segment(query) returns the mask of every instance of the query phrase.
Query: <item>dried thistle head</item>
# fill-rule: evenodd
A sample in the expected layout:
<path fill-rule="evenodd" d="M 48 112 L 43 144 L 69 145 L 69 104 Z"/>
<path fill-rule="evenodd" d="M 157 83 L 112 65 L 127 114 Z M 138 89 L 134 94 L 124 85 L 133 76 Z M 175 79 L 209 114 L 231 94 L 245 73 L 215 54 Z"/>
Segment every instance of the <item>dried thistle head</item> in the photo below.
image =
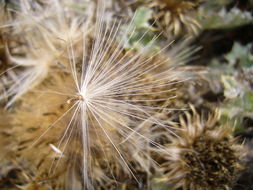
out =
<path fill-rule="evenodd" d="M 152 130 L 153 124 L 170 132 L 170 126 L 163 124 L 156 115 L 157 111 L 163 109 L 162 105 L 155 102 L 159 102 L 167 100 L 171 84 L 178 82 L 181 71 L 172 70 L 173 57 L 152 60 L 162 54 L 162 50 L 157 52 L 153 52 L 146 56 L 146 52 L 152 45 L 156 38 L 152 39 L 149 43 L 139 50 L 125 48 L 130 39 L 128 35 L 133 27 L 129 25 L 124 34 L 120 33 L 120 24 L 104 21 L 104 8 L 98 7 L 95 23 L 88 24 L 83 29 L 93 29 L 88 35 L 84 35 L 81 39 L 81 43 L 75 43 L 76 37 L 71 35 L 63 47 L 53 40 L 44 40 L 51 36 L 50 31 L 44 32 L 45 28 L 35 23 L 36 28 L 39 32 L 34 35 L 28 43 L 40 49 L 30 51 L 29 45 L 24 52 L 37 58 L 20 60 L 12 57 L 12 61 L 36 70 L 35 75 L 33 71 L 27 74 L 26 69 L 20 71 L 20 75 L 16 78 L 25 79 L 25 86 L 16 83 L 9 88 L 14 96 L 18 95 L 20 101 L 16 107 L 10 128 L 11 136 L 15 141 L 15 145 L 12 151 L 14 157 L 28 173 L 28 179 L 24 182 L 24 187 L 35 188 L 42 183 L 53 189 L 94 189 L 99 184 L 103 184 L 106 180 L 124 184 L 129 179 L 138 181 L 137 174 L 140 170 L 147 176 L 152 168 L 157 170 L 157 166 L 149 155 L 150 150 L 156 149 L 163 152 L 163 147 L 153 140 L 157 136 Z M 62 68 L 55 67 L 50 64 L 60 60 Z M 47 28 L 51 30 L 51 25 L 57 17 L 52 17 Z M 15 86 L 21 87 L 22 91 L 15 91 Z M 50 57 L 44 62 L 39 60 Z M 68 55 L 68 59 L 65 58 L 62 54 Z M 60 55 L 58 50 L 63 50 Z M 44 20 L 48 25 L 48 19 Z M 23 87 L 32 87 L 28 89 Z M 48 56 L 44 55 L 45 51 Z M 153 94 L 152 98 L 148 97 Z M 102 0 L 98 4 L 102 4 Z M 43 72 L 38 68 L 42 68 Z"/>
<path fill-rule="evenodd" d="M 164 31 L 166 36 L 177 36 L 183 34 L 196 35 L 200 26 L 200 25 L 191 15 L 193 11 L 199 4 L 202 0 L 189 1 L 187 0 L 156 0 L 148 2 L 148 6 L 152 8 L 153 10 L 153 19 L 155 20 L 159 30 Z"/>
<path fill-rule="evenodd" d="M 83 119 L 80 115 L 80 110 L 76 105 L 76 101 L 82 101 L 79 97 L 75 96 L 75 89 L 73 83 L 73 78 L 68 74 L 64 74 L 60 75 L 56 73 L 54 77 L 46 79 L 43 83 L 32 91 L 23 95 L 17 108 L 11 116 L 11 123 L 7 126 L 9 135 L 8 139 L 12 140 L 12 148 L 5 151 L 12 154 L 12 159 L 19 163 L 29 177 L 22 180 L 22 188 L 27 189 L 35 189 L 39 187 L 42 182 L 48 186 L 55 189 L 83 189 L 83 183 L 90 183 L 84 180 L 82 176 L 83 164 L 87 164 L 89 168 L 89 177 L 95 186 L 103 186 L 106 182 L 116 187 L 123 186 L 119 184 L 128 184 L 130 178 L 132 187 L 138 186 L 132 175 L 140 180 L 139 174 L 133 174 L 131 170 L 141 172 L 145 176 L 151 166 L 147 153 L 143 152 L 148 150 L 148 143 L 152 137 L 148 132 L 142 132 L 148 129 L 140 126 L 137 132 L 134 127 L 130 125 L 130 120 L 128 117 L 113 111 L 107 110 L 111 116 L 102 114 L 95 117 L 89 116 L 87 123 L 89 139 L 89 157 L 86 158 L 83 148 L 83 137 L 81 135 L 82 126 L 79 122 Z M 129 128 L 130 132 L 123 132 L 124 128 Z M 11 186 L 18 185 L 13 180 Z M 106 116 L 107 121 L 102 119 Z M 129 163 L 129 168 L 125 166 Z M 11 158 L 4 158 L 8 160 Z M 83 161 L 84 159 L 89 161 Z"/>
<path fill-rule="evenodd" d="M 192 116 L 188 111 L 185 114 L 186 119 L 181 116 L 178 124 L 175 124 L 179 129 L 176 137 L 171 138 L 171 143 L 167 145 L 167 149 L 168 153 L 167 160 L 163 165 L 164 173 L 162 180 L 175 184 L 175 188 L 181 187 L 184 189 L 205 189 L 209 190 L 218 189 L 230 189 L 235 179 L 237 173 L 241 168 L 240 163 L 242 154 L 242 146 L 236 144 L 235 140 L 231 134 L 231 129 L 227 126 L 221 126 L 217 125 L 218 118 L 219 118 L 217 113 L 208 116 L 206 120 L 201 116 L 192 108 L 193 114 Z"/>

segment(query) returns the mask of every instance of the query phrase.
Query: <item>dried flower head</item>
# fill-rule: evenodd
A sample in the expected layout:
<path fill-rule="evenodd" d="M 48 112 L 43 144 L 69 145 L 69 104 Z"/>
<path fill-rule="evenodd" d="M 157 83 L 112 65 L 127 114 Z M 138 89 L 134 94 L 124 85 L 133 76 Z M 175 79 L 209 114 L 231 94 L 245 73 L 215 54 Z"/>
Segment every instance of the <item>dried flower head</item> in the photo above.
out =
<path fill-rule="evenodd" d="M 176 36 L 183 34 L 181 33 L 193 35 L 191 34 L 197 34 L 199 27 L 200 29 L 200 25 L 191 15 L 192 11 L 197 7 L 202 0 L 189 1 L 185 0 L 153 0 L 155 1 L 151 1 L 147 4 L 153 9 L 153 18 L 157 21 L 156 23 L 159 29 L 159 30 L 164 31 L 167 36 L 171 36 L 169 35 Z"/>
<path fill-rule="evenodd" d="M 184 189 L 189 189 L 193 190 L 198 189 L 204 189 L 208 190 L 219 189 L 229 189 L 234 181 L 237 173 L 240 168 L 240 155 L 242 148 L 241 146 L 236 144 L 234 139 L 231 135 L 231 129 L 227 126 L 221 126 L 217 125 L 218 118 L 219 118 L 217 113 L 208 116 L 207 121 L 192 108 L 193 116 L 188 112 L 185 113 L 186 120 L 181 115 L 179 123 L 173 126 L 180 128 L 177 133 L 179 137 L 175 137 L 171 138 L 171 143 L 167 145 L 167 150 L 169 154 L 166 159 L 168 161 L 163 164 L 164 174 L 162 180 L 175 184 L 175 188 L 181 187 Z"/>
<path fill-rule="evenodd" d="M 157 166 L 149 154 L 150 148 L 163 152 L 164 147 L 153 140 L 157 137 L 152 128 L 162 128 L 168 133 L 172 132 L 170 126 L 163 123 L 156 115 L 160 110 L 165 109 L 161 103 L 166 101 L 170 98 L 171 85 L 181 81 L 182 70 L 174 70 L 173 57 L 159 56 L 169 45 L 164 47 L 161 51 L 150 52 L 148 57 L 147 52 L 157 38 L 156 36 L 145 46 L 137 50 L 133 48 L 125 49 L 133 33 L 132 20 L 125 32 L 121 32 L 121 22 L 105 21 L 103 1 L 101 0 L 98 4 L 95 23 L 81 24 L 84 28 L 80 31 L 91 31 L 87 33 L 82 33 L 81 43 L 76 42 L 75 36 L 70 36 L 62 47 L 53 36 L 58 36 L 56 31 L 44 32 L 45 27 L 36 27 L 37 33 L 28 40 L 28 48 L 24 48 L 26 53 L 37 58 L 26 58 L 21 60 L 12 57 L 12 61 L 31 68 L 33 72 L 27 73 L 27 69 L 21 70 L 16 79 L 22 80 L 21 87 L 18 82 L 9 88 L 9 95 L 19 96 L 20 101 L 14 113 L 10 128 L 12 137 L 16 144 L 13 151 L 15 160 L 18 160 L 30 175 L 23 187 L 35 187 L 43 183 L 54 189 L 93 189 L 109 180 L 115 183 L 126 183 L 127 179 L 135 180 L 134 186 L 139 186 L 140 182 L 137 173 L 143 172 L 144 176 L 150 174 L 151 169 L 157 170 Z M 52 16 L 46 24 L 50 23 L 47 28 L 51 30 L 51 25 L 58 20 L 58 16 Z M 55 60 L 60 60 L 62 69 L 52 66 Z M 29 44 L 39 48 L 39 53 L 36 49 L 31 50 Z M 22 90 L 15 91 L 15 86 Z M 64 51 L 59 55 L 59 49 Z M 68 57 L 61 55 L 65 53 Z"/>

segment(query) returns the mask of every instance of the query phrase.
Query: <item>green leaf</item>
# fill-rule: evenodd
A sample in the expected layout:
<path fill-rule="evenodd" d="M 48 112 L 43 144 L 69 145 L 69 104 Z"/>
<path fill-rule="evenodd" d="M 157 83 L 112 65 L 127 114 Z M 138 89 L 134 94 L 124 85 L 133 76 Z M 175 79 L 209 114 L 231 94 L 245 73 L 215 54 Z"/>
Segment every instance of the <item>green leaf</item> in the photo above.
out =
<path fill-rule="evenodd" d="M 230 65 L 235 66 L 233 65 L 238 64 L 242 67 L 250 68 L 251 66 L 253 69 L 253 55 L 250 53 L 252 45 L 250 44 L 246 46 L 243 46 L 236 42 L 237 43 L 234 43 L 233 47 L 230 53 L 228 53 L 225 57 L 228 61 Z"/>
<path fill-rule="evenodd" d="M 221 78 L 221 80 L 223 84 L 225 89 L 224 90 L 224 94 L 226 98 L 231 99 L 241 96 L 239 95 L 242 94 L 242 91 L 238 83 L 234 77 L 232 76 L 226 75 L 222 75 Z"/>
<path fill-rule="evenodd" d="M 148 23 L 151 18 L 152 11 L 148 8 L 144 7 L 141 7 L 136 10 L 135 20 L 134 18 L 133 23 L 133 27 L 131 31 L 127 37 L 129 38 L 128 42 L 129 43 L 125 45 L 125 48 L 128 48 L 141 49 L 148 44 L 151 40 L 155 38 L 156 35 L 155 34 L 152 28 L 149 23 Z M 158 41 L 156 41 L 147 49 L 149 50 L 146 51 L 151 52 L 159 50 L 159 49 L 156 43 Z"/>
<path fill-rule="evenodd" d="M 201 24 L 203 29 L 225 29 L 232 28 L 240 26 L 247 24 L 253 23 L 253 18 L 250 13 L 246 11 L 242 12 L 240 9 L 234 8 L 227 12 L 224 8 L 215 11 L 209 7 L 199 8 L 198 19 Z M 216 9 L 218 8 L 213 8 Z"/>
<path fill-rule="evenodd" d="M 136 27 L 136 29 L 143 28 L 148 28 L 150 27 L 148 23 L 148 22 L 151 18 L 152 11 L 150 9 L 143 7 L 136 9 L 136 16 L 133 22 L 134 23 L 134 27 Z"/>

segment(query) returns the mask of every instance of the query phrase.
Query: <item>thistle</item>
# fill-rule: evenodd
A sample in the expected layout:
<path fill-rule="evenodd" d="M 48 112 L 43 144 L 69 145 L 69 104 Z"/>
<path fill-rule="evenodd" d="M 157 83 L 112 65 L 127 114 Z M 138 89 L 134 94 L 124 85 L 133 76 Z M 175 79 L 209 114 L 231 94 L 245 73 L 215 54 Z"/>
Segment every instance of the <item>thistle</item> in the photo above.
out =
<path fill-rule="evenodd" d="M 166 102 L 171 97 L 169 93 L 175 89 L 171 86 L 181 81 L 182 70 L 173 69 L 173 57 L 159 56 L 167 51 L 168 45 L 159 51 L 151 52 L 147 57 L 147 52 L 158 37 L 155 37 L 145 46 L 139 50 L 132 48 L 125 50 L 133 31 L 131 22 L 125 32 L 121 32 L 121 22 L 104 21 L 105 13 L 103 2 L 99 0 L 94 24 L 82 21 L 80 25 L 76 25 L 75 20 L 69 19 L 65 28 L 60 26 L 65 22 L 57 22 L 59 18 L 56 14 L 41 24 L 35 23 L 36 33 L 33 37 L 27 30 L 29 38 L 27 38 L 28 46 L 23 49 L 28 58 L 19 59 L 9 55 L 12 62 L 22 66 L 30 66 L 21 70 L 16 78 L 21 80 L 21 86 L 18 80 L 14 80 L 12 85 L 7 88 L 8 96 L 15 96 L 10 100 L 9 105 L 19 98 L 20 102 L 12 115 L 12 121 L 10 125 L 11 137 L 16 141 L 13 151 L 14 159 L 19 161 L 29 177 L 22 187 L 27 188 L 35 188 L 42 184 L 54 189 L 94 189 L 108 181 L 115 183 L 127 183 L 127 179 L 135 180 L 134 187 L 140 184 L 136 171 L 143 172 L 147 183 L 151 170 L 157 170 L 158 167 L 149 154 L 150 150 L 164 152 L 164 147 L 155 141 L 157 135 L 152 128 L 162 128 L 168 133 L 172 133 L 171 127 L 165 124 L 156 116 L 159 111 L 165 109 L 162 102 Z M 81 38 L 71 35 L 64 39 L 58 32 L 70 31 L 74 28 L 73 34 L 78 34 L 80 26 Z M 63 44 L 56 39 L 60 36 L 65 40 Z M 24 28 L 26 21 L 16 29 Z M 32 51 L 31 47 L 39 47 Z M 37 20 L 37 15 L 31 20 Z M 32 6 L 32 1 L 27 5 Z M 59 1 L 53 1 L 58 5 Z"/>
<path fill-rule="evenodd" d="M 162 178 L 163 181 L 174 184 L 176 188 L 182 187 L 184 189 L 205 189 L 209 190 L 216 189 L 230 189 L 235 179 L 237 173 L 241 168 L 240 163 L 242 156 L 242 146 L 236 144 L 235 140 L 231 134 L 231 129 L 227 126 L 219 126 L 217 122 L 219 117 L 217 113 L 210 115 L 209 114 L 207 119 L 197 113 L 195 109 L 192 107 L 193 116 L 189 112 L 185 112 L 185 118 L 180 115 L 179 123 L 173 125 L 181 130 L 176 131 L 179 137 L 171 137 L 171 143 L 167 144 L 167 149 L 169 156 L 166 157 L 167 161 L 163 165 L 164 176 Z"/>
<path fill-rule="evenodd" d="M 149 1 L 147 5 L 153 9 L 153 18 L 156 22 L 157 27 L 160 31 L 164 31 L 165 35 L 171 37 L 171 35 L 174 36 L 178 36 L 182 34 L 195 35 L 198 33 L 198 29 L 200 28 L 200 24 L 191 15 L 193 11 L 199 4 L 202 0 L 191 1 L 181 0 L 157 0 L 153 1 Z"/>

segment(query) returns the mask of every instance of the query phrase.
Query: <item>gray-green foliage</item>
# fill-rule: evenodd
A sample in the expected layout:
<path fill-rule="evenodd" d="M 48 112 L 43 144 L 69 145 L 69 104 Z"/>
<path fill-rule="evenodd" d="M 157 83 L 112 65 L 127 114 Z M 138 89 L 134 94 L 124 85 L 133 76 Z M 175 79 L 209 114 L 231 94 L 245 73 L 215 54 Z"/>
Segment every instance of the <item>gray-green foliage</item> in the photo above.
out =
<path fill-rule="evenodd" d="M 244 78 L 250 78 L 244 75 L 252 72 L 244 72 L 247 71 L 253 71 L 253 56 L 250 52 L 251 48 L 251 45 L 243 46 L 238 43 L 235 43 L 230 53 L 224 56 L 227 62 L 226 67 L 223 67 L 223 73 L 221 73 L 221 80 L 223 84 L 224 88 L 224 95 L 226 99 L 226 103 L 224 105 L 221 109 L 223 116 L 225 122 L 229 121 L 234 125 L 236 130 L 243 130 L 242 122 L 243 118 L 247 117 L 253 119 L 253 112 L 252 114 L 253 106 L 253 91 L 245 83 Z"/>
<path fill-rule="evenodd" d="M 156 38 L 156 34 L 155 34 L 153 29 L 149 22 L 151 18 L 151 15 L 152 13 L 150 9 L 145 7 L 141 7 L 136 10 L 134 19 L 132 22 L 132 29 L 129 34 L 128 36 L 130 39 L 129 38 L 129 43 L 127 44 L 127 48 L 131 48 L 140 49 L 147 45 L 152 39 Z M 154 41 L 154 43 L 149 46 L 148 51 L 152 51 L 156 49 L 157 49 L 156 41 Z M 128 26 L 124 26 L 125 28 Z"/>
<path fill-rule="evenodd" d="M 224 8 L 227 4 L 231 2 L 232 1 L 226 0 L 210 0 L 212 1 L 207 1 L 204 5 L 199 8 L 198 13 L 198 19 L 201 24 L 203 29 L 221 29 L 232 28 L 251 23 L 253 23 L 253 18 L 249 12 L 245 11 L 241 11 L 241 10 L 237 8 L 233 8 L 229 10 L 226 10 L 226 8 Z"/>

